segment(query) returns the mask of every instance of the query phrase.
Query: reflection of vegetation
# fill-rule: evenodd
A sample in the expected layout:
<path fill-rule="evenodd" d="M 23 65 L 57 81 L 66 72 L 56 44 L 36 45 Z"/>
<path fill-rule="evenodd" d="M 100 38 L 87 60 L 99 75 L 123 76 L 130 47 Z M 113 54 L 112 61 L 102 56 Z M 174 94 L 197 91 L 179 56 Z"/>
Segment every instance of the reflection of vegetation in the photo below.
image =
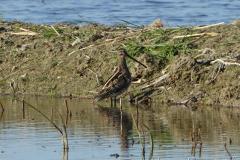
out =
<path fill-rule="evenodd" d="M 63 143 L 63 148 L 64 152 L 68 152 L 69 148 L 68 141 L 68 137 L 67 130 L 70 113 L 68 106 L 67 101 L 65 101 L 66 110 L 67 110 L 65 119 L 62 114 L 61 115 L 57 109 L 57 112 L 61 120 L 62 124 L 62 129 L 55 123 L 53 119 L 50 118 L 44 113 L 36 107 L 33 105 L 29 103 L 24 100 L 20 100 L 20 99 L 16 97 L 16 100 L 22 103 L 23 105 L 23 111 L 24 111 L 23 113 L 25 118 L 25 104 L 30 108 L 37 112 L 49 122 L 50 122 L 55 129 L 61 134 Z"/>
<path fill-rule="evenodd" d="M 138 125 L 142 126 L 143 122 L 147 125 L 152 133 L 152 137 L 154 140 L 154 160 L 158 155 L 160 149 L 169 150 L 173 148 L 164 148 L 167 147 L 182 144 L 186 145 L 185 149 L 189 150 L 189 157 L 191 153 L 192 137 L 193 130 L 198 136 L 198 128 L 200 128 L 201 138 L 204 147 L 207 151 L 207 144 L 216 144 L 223 148 L 223 144 L 228 140 L 229 132 L 231 132 L 231 138 L 234 144 L 239 146 L 240 142 L 238 131 L 240 128 L 239 120 L 240 110 L 234 110 L 205 107 L 200 107 L 194 111 L 188 108 L 163 106 L 157 105 L 147 110 L 139 109 L 139 115 L 137 120 L 136 112 L 136 108 L 132 107 L 124 108 L 122 122 L 121 119 L 121 113 L 118 108 L 108 108 L 106 107 L 102 110 L 98 108 L 98 111 L 94 110 L 92 104 L 85 101 L 71 100 L 71 109 L 73 117 L 73 120 L 69 126 L 71 132 L 75 132 L 71 135 L 75 136 L 82 134 L 84 131 L 78 128 L 86 128 L 88 135 L 91 131 L 92 136 L 105 135 L 108 137 L 119 137 L 120 144 L 122 149 L 131 151 L 132 147 L 139 147 L 138 141 L 134 138 L 135 142 L 131 141 L 132 136 L 137 136 L 136 130 L 133 126 L 133 121 L 127 110 L 135 115 L 133 116 L 138 123 Z M 37 103 L 37 106 L 41 106 L 41 111 L 48 114 L 48 117 L 50 117 L 51 106 L 61 106 L 62 101 L 58 99 L 44 99 L 38 98 L 33 101 L 27 100 L 33 104 Z M 21 107 L 14 107 L 10 101 L 8 103 L 2 100 L 5 108 L 4 121 L 14 121 L 22 119 L 21 115 L 18 113 L 20 108 Z M 34 111 L 29 111 L 25 113 L 35 117 L 36 126 L 38 121 L 46 121 Z M 56 123 L 61 120 L 57 113 L 52 112 L 56 115 L 52 116 Z M 63 106 L 58 108 L 62 115 L 65 113 L 66 108 Z M 150 140 L 146 139 L 146 149 L 150 149 Z M 30 116 L 23 121 L 25 122 L 33 123 Z M 121 134 L 121 124 L 123 131 Z M 19 123 L 23 123 L 21 120 Z M 204 151 L 202 157 L 205 153 Z"/>

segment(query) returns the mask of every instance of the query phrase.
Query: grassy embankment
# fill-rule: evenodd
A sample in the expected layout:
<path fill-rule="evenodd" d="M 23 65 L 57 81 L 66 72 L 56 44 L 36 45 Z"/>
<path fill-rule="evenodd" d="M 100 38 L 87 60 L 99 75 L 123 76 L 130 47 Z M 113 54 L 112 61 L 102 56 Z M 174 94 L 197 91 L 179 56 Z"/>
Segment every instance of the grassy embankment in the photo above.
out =
<path fill-rule="evenodd" d="M 92 93 L 88 91 L 94 91 L 101 87 L 112 72 L 117 63 L 117 52 L 120 47 L 125 47 L 130 54 L 145 63 L 149 69 L 145 69 L 135 64 L 129 60 L 129 66 L 135 80 L 141 80 L 141 84 L 134 84 L 130 87 L 129 91 L 134 94 L 154 90 L 150 97 L 166 102 L 186 103 L 190 103 L 194 102 L 212 104 L 219 104 L 233 106 L 239 106 L 240 102 L 240 33 L 240 27 L 239 23 L 202 27 L 164 28 L 154 28 L 150 27 L 140 28 L 129 28 L 125 26 L 118 26 L 112 27 L 100 25 L 88 25 L 84 26 L 64 25 L 56 25 L 52 28 L 51 26 L 30 24 L 15 22 L 0 22 L 0 75 L 0 94 L 8 93 L 13 94 L 22 93 L 40 95 L 67 96 L 69 95 L 91 97 Z M 159 81 L 158 77 L 164 76 L 168 75 L 166 79 Z M 151 85 L 144 90 L 140 89 L 147 85 Z"/>

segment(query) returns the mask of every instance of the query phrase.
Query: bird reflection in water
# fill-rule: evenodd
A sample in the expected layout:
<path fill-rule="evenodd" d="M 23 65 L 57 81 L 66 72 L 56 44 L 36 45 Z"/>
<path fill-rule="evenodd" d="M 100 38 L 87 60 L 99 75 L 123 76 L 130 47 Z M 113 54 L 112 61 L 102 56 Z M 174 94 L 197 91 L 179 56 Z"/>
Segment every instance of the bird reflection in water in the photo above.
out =
<path fill-rule="evenodd" d="M 128 138 L 130 135 L 130 131 L 132 130 L 133 124 L 131 117 L 125 112 L 118 108 L 106 107 L 105 107 L 98 105 L 98 109 L 99 113 L 103 114 L 108 120 L 109 123 L 113 125 L 113 126 L 118 128 L 118 126 L 120 130 L 120 134 L 121 140 L 120 138 L 121 147 L 123 151 L 127 151 L 129 147 L 129 143 Z"/>

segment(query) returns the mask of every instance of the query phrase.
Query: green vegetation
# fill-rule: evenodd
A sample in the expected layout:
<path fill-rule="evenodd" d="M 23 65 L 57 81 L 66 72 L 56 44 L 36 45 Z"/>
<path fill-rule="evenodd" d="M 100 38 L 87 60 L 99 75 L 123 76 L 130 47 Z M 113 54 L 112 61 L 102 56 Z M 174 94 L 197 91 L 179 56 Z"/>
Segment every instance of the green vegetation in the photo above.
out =
<path fill-rule="evenodd" d="M 0 93 L 12 93 L 9 83 L 14 80 L 16 84 L 17 93 L 28 93 L 66 96 L 71 95 L 87 97 L 92 97 L 92 93 L 98 90 L 105 81 L 109 78 L 118 62 L 117 53 L 120 48 L 125 47 L 128 53 L 148 66 L 147 70 L 130 63 L 129 67 L 133 77 L 136 77 L 148 82 L 167 73 L 171 74 L 170 82 L 165 86 L 165 90 L 153 97 L 165 101 L 183 99 L 192 93 L 203 92 L 204 97 L 201 102 L 210 104 L 215 103 L 235 105 L 239 103 L 240 96 L 239 87 L 239 67 L 233 66 L 226 66 L 219 63 L 210 64 L 209 61 L 219 58 L 228 61 L 229 57 L 233 59 L 238 56 L 240 46 L 239 39 L 236 35 L 240 34 L 239 28 L 234 25 L 221 25 L 203 29 L 187 28 L 144 28 L 134 29 L 122 26 L 117 26 L 111 27 L 95 24 L 83 26 L 78 26 L 62 24 L 54 25 L 59 35 L 54 30 L 51 26 L 29 24 L 16 22 L 0 22 L 3 28 L 1 33 L 2 35 L 0 46 L 0 66 L 1 70 L 0 74 L 6 77 L 0 80 L 1 84 L 0 89 Z M 35 35 L 19 35 L 10 33 L 18 33 L 24 31 L 24 29 L 38 33 Z M 139 85 L 131 85 L 129 91 L 132 93 L 138 93 L 139 89 Z M 26 78 L 30 81 L 23 82 L 21 78 Z M 218 94 L 220 89 L 224 91 Z"/>
<path fill-rule="evenodd" d="M 50 38 L 58 35 L 57 34 L 51 27 L 47 27 L 43 28 L 43 29 L 42 33 L 43 31 L 43 36 L 46 38 Z M 55 26 L 56 31 L 60 34 L 63 33 L 63 30 L 56 27 Z"/>
<path fill-rule="evenodd" d="M 126 48 L 130 55 L 134 56 L 138 56 L 144 53 L 150 55 L 159 60 L 159 64 L 161 64 L 162 68 L 166 66 L 169 62 L 171 60 L 177 55 L 181 53 L 186 54 L 192 52 L 195 48 L 196 50 L 197 46 L 192 44 L 191 39 L 185 39 L 187 40 L 182 39 L 177 41 L 172 40 L 173 32 L 175 30 L 167 29 L 158 29 L 156 30 L 152 30 L 141 33 L 141 35 L 137 37 L 127 41 L 125 44 Z M 182 31 L 186 32 L 186 28 L 184 31 L 182 28 Z M 192 31 L 190 29 L 190 31 L 188 33 Z M 180 28 L 179 31 L 181 31 Z"/>

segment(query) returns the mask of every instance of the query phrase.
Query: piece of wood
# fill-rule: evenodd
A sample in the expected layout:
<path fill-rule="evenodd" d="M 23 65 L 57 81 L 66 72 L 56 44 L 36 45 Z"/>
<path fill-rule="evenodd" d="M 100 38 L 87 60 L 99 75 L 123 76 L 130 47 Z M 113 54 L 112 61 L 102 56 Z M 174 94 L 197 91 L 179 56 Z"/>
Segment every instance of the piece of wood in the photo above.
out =
<path fill-rule="evenodd" d="M 164 80 L 168 78 L 169 78 L 170 74 L 168 73 L 160 77 L 158 77 L 158 78 L 154 80 L 154 82 L 148 85 L 142 87 L 141 89 L 145 89 L 151 87 L 152 87 L 158 84 Z"/>
<path fill-rule="evenodd" d="M 204 29 L 217 26 L 225 24 L 223 23 L 225 22 L 222 22 L 214 24 L 203 26 L 195 27 L 192 29 Z"/>
<path fill-rule="evenodd" d="M 213 64 L 216 63 L 220 63 L 226 65 L 233 65 L 240 66 L 240 63 L 234 62 L 227 62 L 221 59 L 215 59 L 217 60 L 213 60 L 213 61 L 209 63 Z"/>
<path fill-rule="evenodd" d="M 218 35 L 218 33 L 212 32 L 209 32 L 205 33 L 200 33 L 188 35 L 186 35 L 174 36 L 173 39 L 188 38 L 196 37 L 205 36 L 209 36 L 214 37 Z"/>
<path fill-rule="evenodd" d="M 39 33 L 33 32 L 28 32 L 25 31 L 21 32 L 6 32 L 9 34 L 14 35 L 27 36 L 34 36 L 38 34 Z"/>

